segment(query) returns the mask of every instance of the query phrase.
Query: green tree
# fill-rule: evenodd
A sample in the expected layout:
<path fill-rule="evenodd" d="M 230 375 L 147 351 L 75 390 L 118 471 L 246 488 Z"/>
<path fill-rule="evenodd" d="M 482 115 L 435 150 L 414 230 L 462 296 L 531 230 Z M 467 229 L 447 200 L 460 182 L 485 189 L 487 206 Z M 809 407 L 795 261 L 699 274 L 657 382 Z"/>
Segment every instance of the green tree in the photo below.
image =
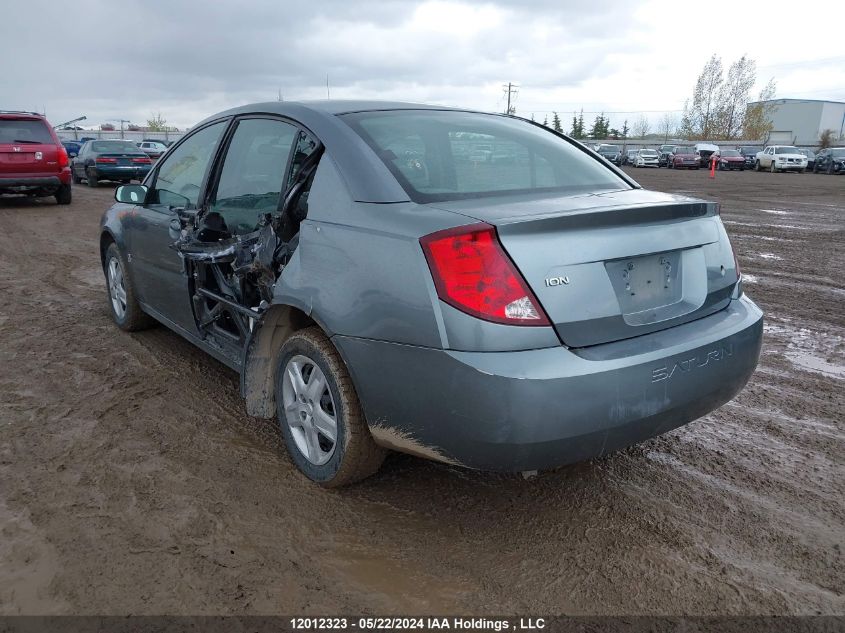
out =
<path fill-rule="evenodd" d="M 548 119 L 547 115 L 544 116 L 543 125 L 544 127 L 548 127 Z"/>
<path fill-rule="evenodd" d="M 561 121 L 559 116 L 557 112 L 553 112 L 552 127 L 557 132 L 562 132 Z"/>

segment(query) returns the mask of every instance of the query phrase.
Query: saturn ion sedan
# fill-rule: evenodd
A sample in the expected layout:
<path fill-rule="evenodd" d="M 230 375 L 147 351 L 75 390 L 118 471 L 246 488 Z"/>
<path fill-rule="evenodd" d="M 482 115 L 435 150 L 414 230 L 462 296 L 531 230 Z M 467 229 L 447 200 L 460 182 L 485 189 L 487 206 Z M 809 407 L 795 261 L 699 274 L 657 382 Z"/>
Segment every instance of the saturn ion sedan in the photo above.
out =
<path fill-rule="evenodd" d="M 309 478 L 329 487 L 350 483 L 375 473 L 389 449 L 464 467 L 500 471 L 535 471 L 600 456 L 690 422 L 734 398 L 756 368 L 761 344 L 762 312 L 744 293 L 740 273 L 716 203 L 646 190 L 595 152 L 559 133 L 517 117 L 399 103 L 325 101 L 256 104 L 225 111 L 198 124 L 157 163 L 142 183 L 117 187 L 116 202 L 101 219 L 100 250 L 112 317 L 121 330 L 138 330 L 159 321 L 240 374 L 240 387 L 249 415 L 278 419 L 290 459 Z M 479 161 L 482 150 L 498 158 Z"/>

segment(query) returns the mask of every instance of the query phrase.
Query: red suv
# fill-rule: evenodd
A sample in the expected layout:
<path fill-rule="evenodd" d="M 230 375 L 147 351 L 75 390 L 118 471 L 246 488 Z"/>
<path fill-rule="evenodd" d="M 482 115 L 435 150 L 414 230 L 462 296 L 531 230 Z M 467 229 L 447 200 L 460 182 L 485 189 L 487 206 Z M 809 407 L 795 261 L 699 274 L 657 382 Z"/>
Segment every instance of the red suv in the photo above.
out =
<path fill-rule="evenodd" d="M 36 113 L 0 110 L 0 194 L 23 194 L 33 197 L 54 196 L 58 204 L 71 204 L 71 173 L 67 153 L 53 129 L 42 115 Z"/>

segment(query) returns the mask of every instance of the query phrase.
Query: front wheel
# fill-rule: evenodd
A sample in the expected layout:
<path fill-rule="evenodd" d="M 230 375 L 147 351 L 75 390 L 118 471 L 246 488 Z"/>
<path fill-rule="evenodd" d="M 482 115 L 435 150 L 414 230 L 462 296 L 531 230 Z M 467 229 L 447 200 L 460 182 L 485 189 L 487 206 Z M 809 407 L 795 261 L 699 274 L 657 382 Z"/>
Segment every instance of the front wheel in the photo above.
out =
<path fill-rule="evenodd" d="M 770 172 L 772 173 L 776 173 L 777 170 L 776 165 L 774 159 L 770 164 Z"/>
<path fill-rule="evenodd" d="M 759 160 L 755 161 L 755 171 L 759 172 L 760 170 L 761 172 L 761 165 Z"/>
<path fill-rule="evenodd" d="M 832 160 L 828 165 L 826 173 L 829 175 L 833 175 L 834 173 L 833 164 Z"/>
<path fill-rule="evenodd" d="M 338 487 L 359 481 L 375 473 L 383 462 L 386 451 L 375 443 L 370 433 L 352 382 L 344 363 L 334 346 L 318 327 L 310 327 L 296 332 L 282 345 L 277 363 L 275 391 L 278 418 L 290 459 L 299 470 L 311 480 L 326 487 Z"/>

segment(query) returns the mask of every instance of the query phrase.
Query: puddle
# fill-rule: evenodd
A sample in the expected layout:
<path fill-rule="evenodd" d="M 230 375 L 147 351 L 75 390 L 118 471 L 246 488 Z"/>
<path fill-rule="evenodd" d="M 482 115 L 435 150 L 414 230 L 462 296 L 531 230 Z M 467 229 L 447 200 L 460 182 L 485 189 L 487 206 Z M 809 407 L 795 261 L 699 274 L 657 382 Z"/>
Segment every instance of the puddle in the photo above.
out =
<path fill-rule="evenodd" d="M 756 255 L 760 257 L 761 258 L 769 260 L 782 260 L 783 258 L 773 253 L 757 253 Z"/>
<path fill-rule="evenodd" d="M 823 359 L 805 352 L 796 350 L 789 350 L 784 354 L 792 363 L 806 370 L 822 374 L 836 378 L 845 378 L 845 366 L 831 363 Z"/>
<path fill-rule="evenodd" d="M 751 274 L 743 273 L 742 275 L 742 279 L 743 283 L 758 283 L 759 279 L 757 276 Z"/>
<path fill-rule="evenodd" d="M 772 209 L 761 209 L 761 211 L 766 213 L 780 215 L 789 215 L 790 213 L 789 211 Z"/>

